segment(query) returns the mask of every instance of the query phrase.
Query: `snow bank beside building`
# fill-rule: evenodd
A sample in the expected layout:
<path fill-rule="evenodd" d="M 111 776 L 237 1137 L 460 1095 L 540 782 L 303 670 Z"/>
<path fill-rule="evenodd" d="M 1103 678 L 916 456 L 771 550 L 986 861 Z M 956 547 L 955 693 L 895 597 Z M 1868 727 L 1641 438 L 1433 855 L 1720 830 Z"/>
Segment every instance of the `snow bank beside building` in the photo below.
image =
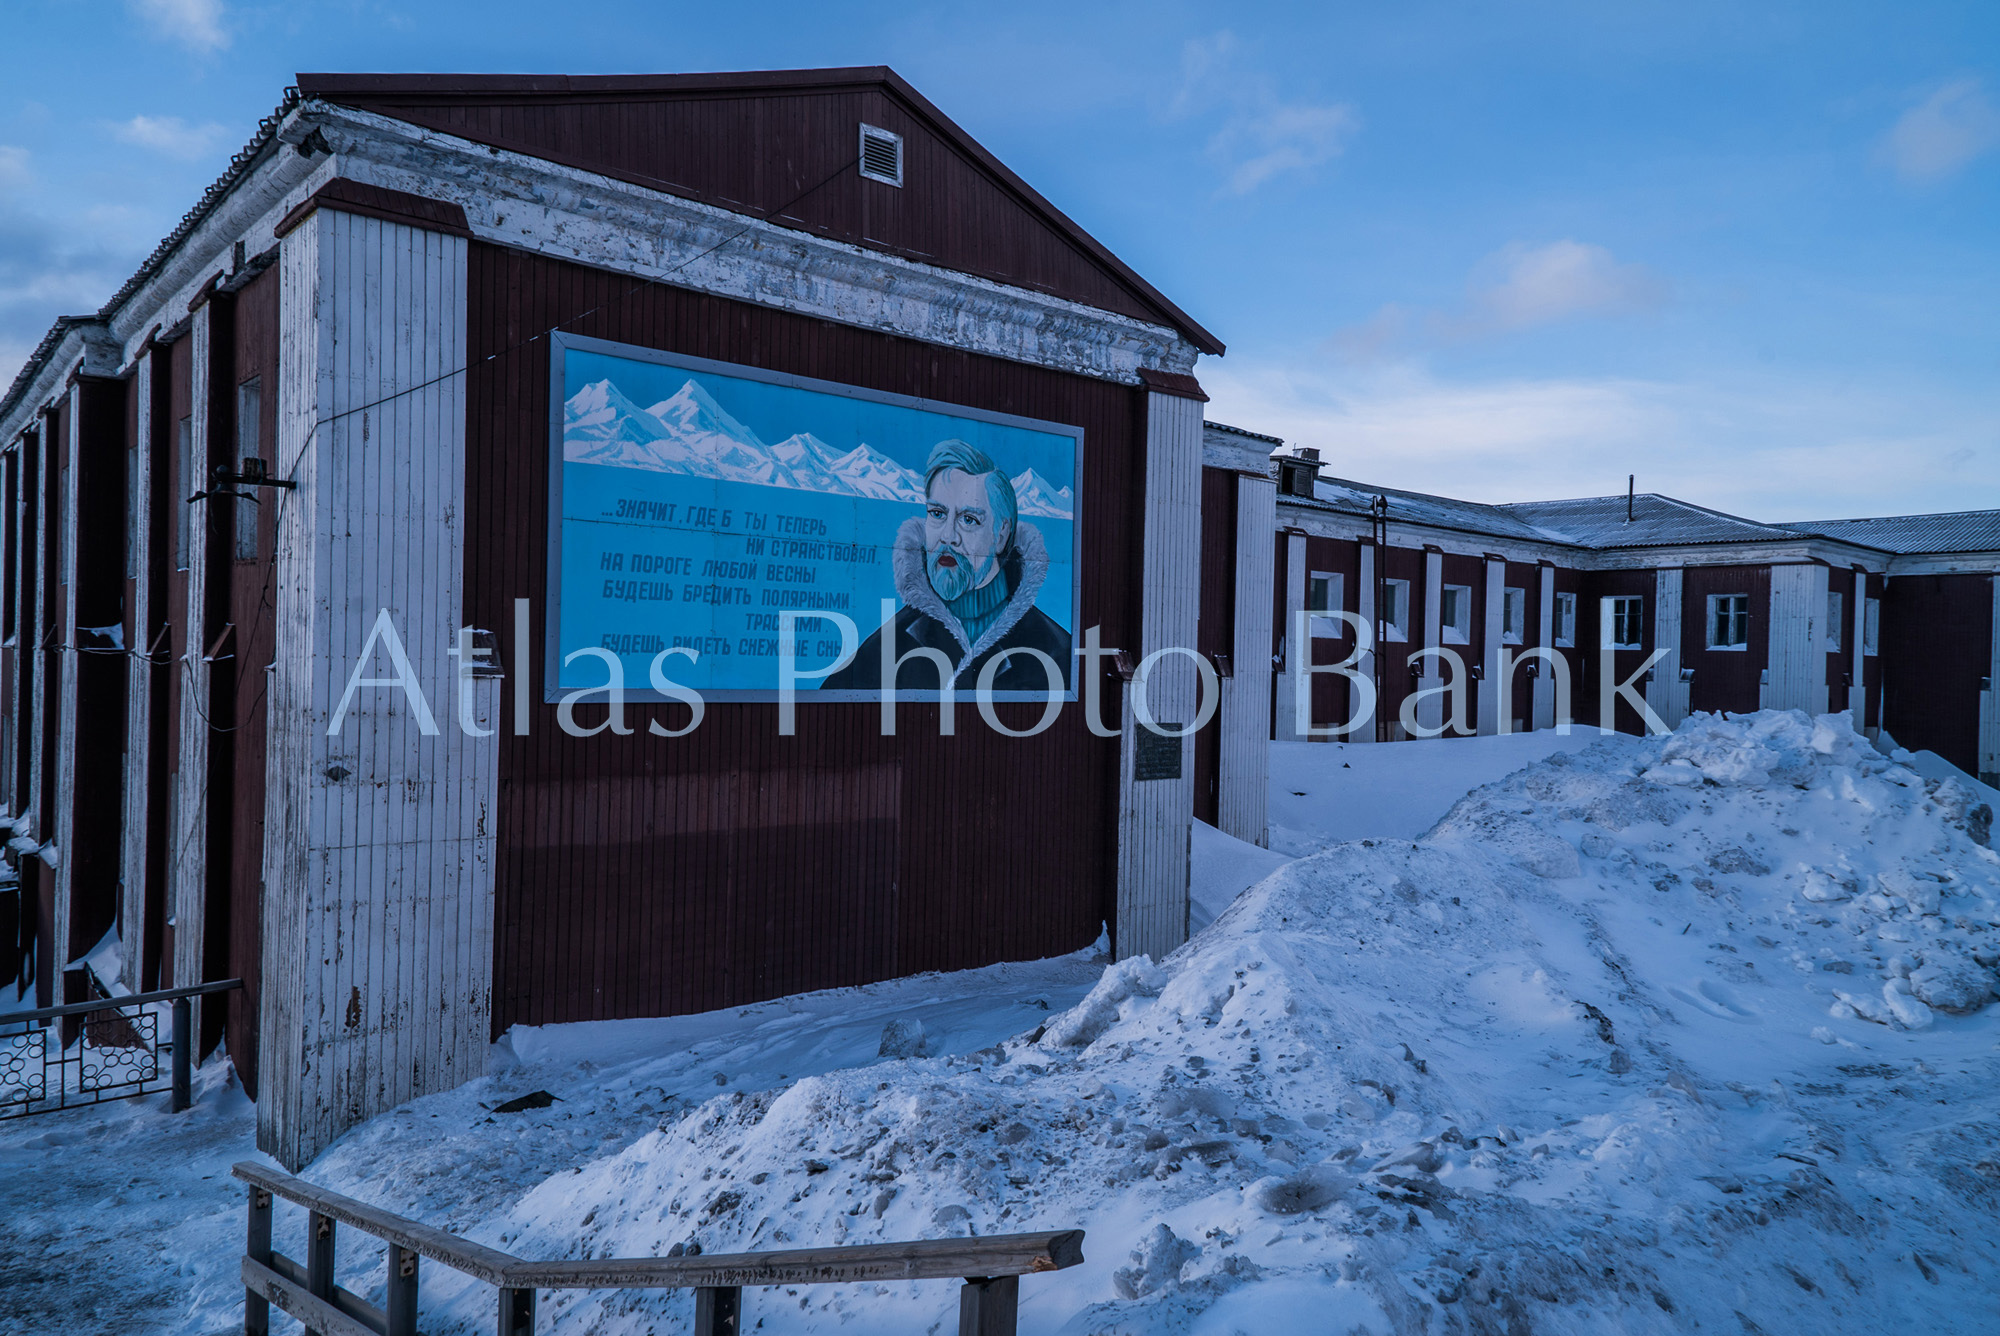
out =
<path fill-rule="evenodd" d="M 1024 1329 L 1072 1332 L 1465 1331 L 1871 1331 L 1909 1322 L 1926 1331 L 1982 1330 L 1990 1321 L 1999 1184 L 1991 968 L 2000 914 L 2000 860 L 1985 846 L 1992 816 L 1963 785 L 1921 779 L 1833 719 L 1767 715 L 1728 721 L 1698 717 L 1668 740 L 1610 739 L 1548 759 L 1464 799 L 1423 840 L 1345 844 L 1277 871 L 1161 966 L 1124 961 L 1070 1012 L 980 1052 L 831 1072 L 777 1090 L 718 1098 L 602 1159 L 541 1183 L 480 1233 L 521 1253 L 631 1256 L 696 1242 L 709 1251 L 1078 1225 L 1089 1229 L 1086 1266 L 1024 1283 Z M 929 1329 L 956 1303 L 948 1285 L 896 1285 L 753 1293 L 748 1309 L 763 1331 Z M 564 1294 L 544 1307 L 567 1331 L 641 1332 L 686 1300 Z"/>

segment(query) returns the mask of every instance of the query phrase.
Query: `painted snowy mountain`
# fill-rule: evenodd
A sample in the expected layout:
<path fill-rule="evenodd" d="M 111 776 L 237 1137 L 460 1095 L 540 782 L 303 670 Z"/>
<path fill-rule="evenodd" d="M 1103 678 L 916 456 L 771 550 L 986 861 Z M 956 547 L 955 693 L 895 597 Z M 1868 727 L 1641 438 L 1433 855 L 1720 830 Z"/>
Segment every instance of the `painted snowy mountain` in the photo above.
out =
<path fill-rule="evenodd" d="M 1058 488 L 1031 468 L 1011 480 L 1016 494 L 1018 512 L 1023 515 L 1065 519 L 1073 519 L 1074 499 L 1071 488 Z"/>
<path fill-rule="evenodd" d="M 919 504 L 924 500 L 923 475 L 864 443 L 842 453 L 809 432 L 798 432 L 772 445 L 727 412 L 699 383 L 690 378 L 675 394 L 647 408 L 640 408 L 608 379 L 585 385 L 564 406 L 564 456 L 567 461 L 680 473 L 762 485 Z M 1012 479 L 1021 515 L 1068 519 L 1074 514 L 1071 489 L 1058 488 L 1031 468 Z"/>
<path fill-rule="evenodd" d="M 809 432 L 797 433 L 772 446 L 726 411 L 697 381 L 689 379 L 675 395 L 642 409 L 607 379 L 582 386 L 564 405 L 564 456 L 567 461 L 680 473 L 792 489 L 920 503 L 923 496 L 922 477 L 865 444 L 843 454 Z"/>

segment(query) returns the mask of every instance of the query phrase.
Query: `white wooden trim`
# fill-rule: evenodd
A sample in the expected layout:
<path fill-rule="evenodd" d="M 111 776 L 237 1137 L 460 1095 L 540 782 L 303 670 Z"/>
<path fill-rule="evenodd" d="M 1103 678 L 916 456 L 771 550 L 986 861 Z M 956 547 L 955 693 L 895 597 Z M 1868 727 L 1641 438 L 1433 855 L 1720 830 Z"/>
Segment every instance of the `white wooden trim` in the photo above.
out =
<path fill-rule="evenodd" d="M 1539 730 L 1551 728 L 1555 726 L 1555 679 L 1552 665 L 1544 660 L 1536 663 L 1537 675 L 1534 680 L 1532 729 Z M 1536 647 L 1553 648 L 1555 589 L 1553 567 L 1545 565 L 1539 568 L 1538 621 Z"/>
<path fill-rule="evenodd" d="M 136 991 L 141 987 L 145 930 L 145 891 L 151 672 L 148 651 L 151 614 L 148 568 L 151 527 L 150 486 L 154 359 L 150 351 L 140 356 L 134 368 L 132 388 L 136 406 L 135 445 L 126 453 L 131 473 L 127 480 L 128 494 L 138 499 L 132 510 L 125 569 L 137 571 L 131 612 L 132 632 L 128 662 L 123 813 L 120 831 L 121 965 L 126 985 Z"/>
<path fill-rule="evenodd" d="M 203 951 L 206 912 L 209 710 L 210 665 L 205 661 L 207 632 L 203 612 L 206 600 L 208 503 L 202 500 L 191 507 L 184 652 L 171 666 L 171 690 L 178 694 L 179 741 L 176 770 L 171 780 L 173 820 L 169 829 L 167 892 L 174 916 L 174 985 L 185 986 L 205 981 Z M 189 448 L 195 461 L 192 476 L 203 486 L 210 428 L 211 304 L 196 309 L 188 336 L 191 371 Z M 201 1034 L 200 1018 L 205 999 L 193 998 L 195 1034 Z M 185 497 L 173 496 L 175 508 L 188 504 Z"/>
<path fill-rule="evenodd" d="M 299 485 L 283 504 L 277 525 L 275 651 L 269 691 L 259 1146 L 290 1167 L 307 1162 L 346 1128 L 389 1107 L 483 1074 L 490 1022 L 496 750 L 456 728 L 457 663 L 448 656 L 463 620 L 464 515 L 464 380 L 444 375 L 466 356 L 465 240 L 332 210 L 318 210 L 281 245 L 279 457 Z M 423 737 L 398 691 L 366 688 L 351 701 L 339 736 L 327 736 L 331 716 L 381 608 L 389 609 L 442 733 Z M 498 706 L 498 679 L 472 680 L 478 725 L 491 729 Z"/>
<path fill-rule="evenodd" d="M 1484 636 L 1482 654 L 1482 678 L 1477 684 L 1475 732 L 1483 736 L 1498 734 L 1502 711 L 1512 711 L 1511 691 L 1503 692 L 1500 669 L 1501 644 L 1504 621 L 1505 562 L 1488 559 L 1485 564 Z"/>
<path fill-rule="evenodd" d="M 1231 648 L 1233 676 L 1221 682 L 1219 829 L 1235 837 L 1264 847 L 1268 842 L 1268 803 L 1272 692 L 1271 661 L 1276 487 L 1273 479 L 1238 475 L 1236 479 L 1236 551 L 1234 555 L 1234 642 Z"/>
<path fill-rule="evenodd" d="M 1421 648 L 1441 647 L 1441 630 L 1442 553 L 1427 550 L 1425 554 L 1424 581 L 1424 601 Z M 1441 728 L 1444 718 L 1444 695 L 1429 695 L 1417 702 L 1415 717 L 1419 726 L 1433 730 Z M 1426 691 L 1444 686 L 1447 679 L 1441 671 L 1438 658 L 1434 656 L 1421 661 L 1417 690 Z M 1408 672 L 1408 665 L 1396 665 L 1400 671 Z"/>
<path fill-rule="evenodd" d="M 1824 626 L 1827 610 L 1827 567 L 1815 564 L 1772 567 L 1769 623 L 1768 683 L 1760 690 L 1760 706 L 1771 709 L 1798 709 L 1814 714 L 1824 713 L 1827 703 L 1825 633 Z"/>
<path fill-rule="evenodd" d="M 52 940 L 56 954 L 55 971 L 56 1001 L 64 1001 L 63 966 L 94 943 L 79 948 L 73 940 L 74 809 L 78 688 L 76 640 L 78 498 L 81 454 L 82 384 L 72 382 L 67 395 L 65 468 L 61 475 L 62 508 L 57 535 L 56 579 L 60 589 L 59 639 L 53 653 L 44 657 L 44 665 L 56 665 L 62 681 L 53 728 L 56 753 L 55 808 L 45 823 L 60 855 L 54 873 Z"/>
<path fill-rule="evenodd" d="M 1374 543 L 1358 543 L 1358 574 L 1354 605 L 1355 614 L 1371 628 L 1371 637 L 1377 629 L 1377 583 L 1375 570 L 1376 552 Z M 1377 726 L 1380 719 L 1380 699 L 1374 702 L 1370 718 L 1340 740 L 1350 743 L 1373 743 L 1379 740 Z M 1360 656 L 1355 669 L 1372 683 L 1376 669 L 1377 655 L 1385 652 L 1378 647 Z M 1339 722 L 1351 724 L 1357 722 L 1351 718 Z M 1350 692 L 1351 701 L 1355 693 Z"/>
<path fill-rule="evenodd" d="M 1684 576 L 1680 568 L 1663 568 L 1656 573 L 1652 644 L 1654 649 L 1667 651 L 1653 666 L 1651 680 L 1645 685 L 1645 697 L 1649 707 L 1670 730 L 1677 727 L 1688 717 L 1689 685 L 1680 681 L 1684 640 L 1683 603 Z"/>
<path fill-rule="evenodd" d="M 1195 646 L 1200 580 L 1201 403 L 1192 399 L 1149 391 L 1147 398 L 1140 658 L 1166 647 Z M 1186 940 L 1188 929 L 1188 882 L 1194 776 L 1192 735 L 1182 739 L 1181 779 L 1133 782 L 1136 682 L 1125 689 L 1121 740 L 1116 955 L 1121 959 L 1142 954 L 1160 959 Z M 1161 659 L 1148 682 L 1148 704 L 1157 723 L 1186 725 L 1194 721 L 1199 681 L 1193 664 L 1183 655 Z"/>

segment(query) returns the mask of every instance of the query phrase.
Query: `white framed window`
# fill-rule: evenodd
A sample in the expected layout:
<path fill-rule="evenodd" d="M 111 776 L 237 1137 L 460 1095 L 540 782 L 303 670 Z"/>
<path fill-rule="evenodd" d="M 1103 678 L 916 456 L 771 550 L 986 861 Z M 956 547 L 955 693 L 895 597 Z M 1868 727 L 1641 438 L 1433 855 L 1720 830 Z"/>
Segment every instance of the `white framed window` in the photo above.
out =
<path fill-rule="evenodd" d="M 1525 589 L 1517 587 L 1507 587 L 1503 589 L 1502 611 L 1502 643 L 1512 645 L 1523 645 L 1525 636 Z"/>
<path fill-rule="evenodd" d="M 1863 643 L 1863 655 L 1873 656 L 1878 655 L 1880 611 L 1880 600 L 1875 598 L 1866 598 L 1864 604 Z"/>
<path fill-rule="evenodd" d="M 1382 625 L 1382 639 L 1386 641 L 1408 641 L 1408 617 L 1410 602 L 1410 581 L 1390 579 L 1382 582 L 1380 621 Z"/>
<path fill-rule="evenodd" d="M 1572 592 L 1559 592 L 1554 595 L 1554 605 L 1552 617 L 1554 644 L 1559 647 L 1573 647 L 1575 643 L 1577 595 Z"/>
<path fill-rule="evenodd" d="M 1308 573 L 1306 605 L 1308 611 L 1317 614 L 1337 614 L 1344 609 L 1344 579 L 1342 573 L 1316 571 Z M 1344 623 L 1336 616 L 1315 616 L 1312 620 L 1312 634 L 1317 637 L 1340 638 L 1343 634 Z"/>
<path fill-rule="evenodd" d="M 1466 644 L 1470 641 L 1472 593 L 1471 586 L 1445 585 L 1441 589 L 1440 612 L 1441 637 L 1444 643 Z"/>
<path fill-rule="evenodd" d="M 1612 649 L 1643 649 L 1643 598 L 1639 596 L 1612 596 L 1603 599 L 1603 611 Z"/>
<path fill-rule="evenodd" d="M 1745 594 L 1725 594 L 1707 596 L 1707 649 L 1746 651 L 1749 619 L 1749 596 Z"/>
<path fill-rule="evenodd" d="M 1844 595 L 1836 591 L 1829 591 L 1827 599 L 1827 629 L 1825 639 L 1825 650 L 1830 653 L 1841 652 L 1844 642 Z"/>

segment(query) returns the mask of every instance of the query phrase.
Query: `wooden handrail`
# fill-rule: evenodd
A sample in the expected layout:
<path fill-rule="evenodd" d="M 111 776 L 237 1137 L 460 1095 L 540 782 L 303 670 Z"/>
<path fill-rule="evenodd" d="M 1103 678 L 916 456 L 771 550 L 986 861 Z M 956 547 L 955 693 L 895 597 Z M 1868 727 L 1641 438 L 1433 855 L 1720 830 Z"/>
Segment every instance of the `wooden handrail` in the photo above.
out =
<path fill-rule="evenodd" d="M 1064 1269 L 1083 1262 L 1083 1230 L 1070 1230 L 749 1253 L 593 1260 L 525 1260 L 251 1162 L 238 1162 L 231 1174 L 252 1186 L 250 1246 L 242 1267 L 246 1296 L 245 1332 L 260 1336 L 266 1329 L 265 1306 L 272 1302 L 317 1330 L 349 1336 L 406 1336 L 414 1331 L 415 1257 L 401 1273 L 410 1290 L 404 1317 L 384 1313 L 332 1284 L 330 1270 L 317 1281 L 300 1265 L 269 1251 L 269 1201 L 274 1195 L 304 1207 L 325 1224 L 324 1253 L 330 1260 L 332 1223 L 349 1224 L 389 1244 L 392 1276 L 400 1253 L 429 1258 L 499 1288 L 500 1336 L 528 1336 L 534 1327 L 534 1294 L 538 1289 L 668 1288 L 697 1290 L 696 1332 L 701 1336 L 737 1331 L 743 1287 L 939 1279 L 961 1279 L 960 1336 L 1013 1336 L 1019 1276 Z"/>
<path fill-rule="evenodd" d="M 247 1161 L 232 1165 L 233 1176 L 294 1203 L 491 1284 L 508 1286 L 507 1269 L 522 1264 L 522 1259 L 311 1184 L 279 1171 Z"/>

